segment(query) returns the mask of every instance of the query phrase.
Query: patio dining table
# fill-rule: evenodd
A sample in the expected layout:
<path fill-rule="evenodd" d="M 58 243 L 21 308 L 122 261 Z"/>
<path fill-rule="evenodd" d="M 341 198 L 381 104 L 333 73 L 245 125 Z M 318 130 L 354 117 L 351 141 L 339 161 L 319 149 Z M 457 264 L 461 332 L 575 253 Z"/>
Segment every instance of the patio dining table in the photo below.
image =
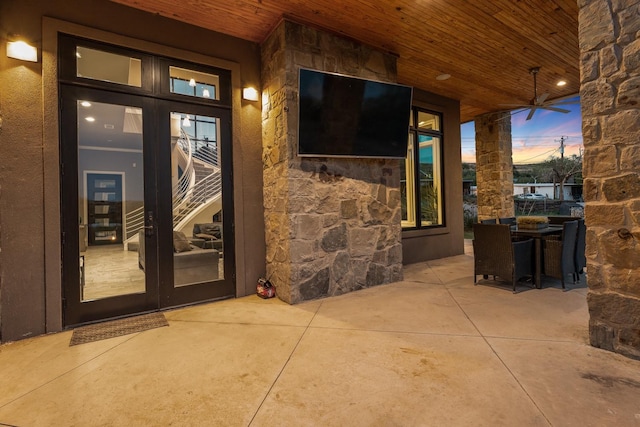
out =
<path fill-rule="evenodd" d="M 542 244 L 542 239 L 546 236 L 558 234 L 562 234 L 562 225 L 556 225 L 550 224 L 550 225 L 537 229 L 523 228 L 516 225 L 511 226 L 511 232 L 512 236 L 530 237 L 534 239 L 534 243 L 535 247 L 534 250 L 535 268 L 534 281 L 536 288 L 541 289 L 541 284 L 543 251 Z"/>

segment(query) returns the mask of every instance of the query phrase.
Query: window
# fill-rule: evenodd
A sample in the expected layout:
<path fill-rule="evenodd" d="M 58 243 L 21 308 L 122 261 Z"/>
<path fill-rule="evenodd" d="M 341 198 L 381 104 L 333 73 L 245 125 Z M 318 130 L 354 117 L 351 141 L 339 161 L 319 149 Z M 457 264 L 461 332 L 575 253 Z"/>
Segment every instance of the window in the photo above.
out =
<path fill-rule="evenodd" d="M 171 92 L 194 97 L 209 98 L 215 100 L 219 99 L 217 89 L 219 82 L 219 76 L 203 72 L 171 66 L 169 68 Z"/>
<path fill-rule="evenodd" d="M 78 77 L 108 82 L 137 87 L 142 87 L 141 77 L 142 73 L 142 59 L 94 49 L 80 45 L 76 47 L 76 76 Z"/>
<path fill-rule="evenodd" d="M 431 112 L 413 107 L 411 115 L 407 157 L 401 168 L 402 218 L 402 228 L 423 228 L 443 225 L 442 170 L 441 148 L 442 144 L 442 118 L 439 113 Z"/>

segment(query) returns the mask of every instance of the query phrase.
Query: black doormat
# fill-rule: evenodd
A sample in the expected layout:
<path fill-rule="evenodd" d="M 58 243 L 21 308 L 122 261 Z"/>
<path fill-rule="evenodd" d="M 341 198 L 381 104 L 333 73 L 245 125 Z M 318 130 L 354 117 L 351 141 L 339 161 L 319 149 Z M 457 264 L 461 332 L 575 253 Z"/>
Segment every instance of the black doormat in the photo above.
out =
<path fill-rule="evenodd" d="M 131 317 L 77 328 L 73 330 L 70 346 L 92 342 L 125 335 L 165 326 L 170 326 L 163 313 L 152 313 L 150 314 Z"/>

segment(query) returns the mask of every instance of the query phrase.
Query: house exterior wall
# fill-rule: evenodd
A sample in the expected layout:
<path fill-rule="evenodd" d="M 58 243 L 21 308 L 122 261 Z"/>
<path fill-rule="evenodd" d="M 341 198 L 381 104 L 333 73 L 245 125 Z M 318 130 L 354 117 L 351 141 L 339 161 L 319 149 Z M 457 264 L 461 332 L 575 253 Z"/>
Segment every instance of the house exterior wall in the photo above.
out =
<path fill-rule="evenodd" d="M 590 340 L 592 345 L 640 359 L 640 104 L 640 38 L 640 2 L 636 0 L 583 0 L 579 3 L 579 39 L 581 55 L 581 98 L 583 121 L 584 161 L 583 166 L 585 210 L 585 220 L 587 227 L 587 245 L 588 303 L 590 315 Z"/>
<path fill-rule="evenodd" d="M 265 67 L 261 66 L 260 47 L 256 44 L 102 0 L 67 1 L 63 0 L 3 0 L 0 4 L 0 42 L 3 48 L 8 36 L 19 36 L 37 44 L 40 59 L 36 64 L 18 61 L 0 54 L 0 341 L 4 342 L 61 330 L 63 326 L 61 260 L 59 130 L 58 126 L 57 33 L 61 32 L 165 56 L 231 70 L 233 98 L 233 150 L 237 297 L 254 293 L 256 277 L 265 275 L 266 263 L 274 253 L 267 255 L 265 241 L 265 219 L 269 228 L 277 217 L 264 218 L 265 208 L 278 210 L 278 205 L 270 205 L 275 199 L 263 200 L 263 165 L 269 167 L 269 156 L 290 156 L 291 152 L 265 151 L 263 160 L 263 137 L 288 131 L 291 124 L 275 120 L 262 126 L 262 104 L 241 99 L 241 87 L 253 86 L 261 90 L 261 70 L 278 78 L 291 79 L 281 56 L 267 57 Z M 335 263 L 336 275 L 364 272 L 365 281 L 374 284 L 401 279 L 401 261 L 413 262 L 463 253 L 462 216 L 459 209 L 461 197 L 459 102 L 415 89 L 415 104 L 444 114 L 445 226 L 437 229 L 405 232 L 401 234 L 399 216 L 399 161 L 360 160 L 362 180 L 372 182 L 362 191 L 362 186 L 323 220 L 322 226 L 330 227 L 331 220 L 354 221 L 354 209 L 361 208 L 373 222 L 390 222 L 379 226 L 373 262 L 383 268 L 363 269 L 363 264 Z M 390 81 L 395 81 L 395 57 L 377 52 L 370 63 L 339 68 L 331 55 L 326 55 L 325 70 Z M 318 177 L 323 163 L 331 167 L 323 178 L 348 177 L 352 167 L 343 161 L 323 162 L 299 161 L 298 183 L 308 182 L 312 172 Z M 360 288 L 354 276 L 333 289 L 337 293 Z M 348 237 L 364 248 L 369 237 L 365 231 L 356 231 Z M 303 49 L 297 49 L 295 63 L 314 68 Z M 296 218 L 296 227 L 304 228 L 315 220 L 302 215 Z M 344 47 L 352 45 L 363 52 L 370 49 L 344 39 L 340 44 Z M 326 241 L 338 235 L 333 230 Z M 371 209 L 372 205 L 385 207 L 381 210 Z M 336 187 L 329 185 L 326 189 L 329 193 Z M 374 173 L 368 166 L 377 164 Z"/>
<path fill-rule="evenodd" d="M 39 51 L 39 63 L 30 63 L 7 58 L 3 52 L 0 56 L 0 340 L 9 341 L 60 330 L 62 326 L 59 162 L 56 65 L 56 35 L 58 30 L 81 36 L 180 59 L 231 69 L 233 92 L 233 152 L 237 289 L 238 296 L 255 292 L 255 280 L 265 272 L 265 247 L 263 239 L 254 237 L 264 235 L 262 196 L 261 156 L 260 103 L 240 100 L 242 85 L 260 86 L 260 51 L 256 44 L 202 29 L 102 0 L 71 2 L 60 0 L 5 0 L 0 3 L 0 24 L 3 50 L 7 35 L 20 36 L 37 44 Z"/>
<path fill-rule="evenodd" d="M 283 21 L 262 45 L 264 94 L 263 117 L 264 173 L 264 192 L 268 275 L 278 290 L 278 297 L 290 303 L 349 292 L 357 289 L 402 280 L 402 264 L 399 160 L 389 159 L 304 158 L 297 156 L 298 102 L 298 69 L 302 67 L 384 81 L 396 81 L 396 59 L 390 55 L 378 52 L 364 45 L 288 21 Z"/>

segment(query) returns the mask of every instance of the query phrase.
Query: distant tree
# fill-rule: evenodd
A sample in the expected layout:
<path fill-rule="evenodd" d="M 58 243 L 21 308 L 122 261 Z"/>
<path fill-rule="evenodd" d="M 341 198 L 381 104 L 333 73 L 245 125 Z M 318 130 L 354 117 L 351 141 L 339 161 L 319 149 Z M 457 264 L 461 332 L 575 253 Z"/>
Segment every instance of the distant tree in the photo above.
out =
<path fill-rule="evenodd" d="M 522 176 L 522 175 L 518 170 L 516 167 L 516 165 L 513 165 L 512 169 L 513 174 L 513 178 L 514 182 L 519 182 L 519 180 Z"/>
<path fill-rule="evenodd" d="M 519 183 L 532 183 L 543 182 L 552 180 L 551 175 L 551 170 L 547 167 L 540 163 L 535 164 L 520 165 L 514 166 L 514 182 Z"/>
<path fill-rule="evenodd" d="M 559 200 L 564 200 L 564 186 L 570 178 L 576 176 L 581 177 L 582 167 L 582 156 L 572 155 L 566 158 L 562 156 L 558 158 L 552 158 L 540 164 L 542 167 L 549 170 L 551 175 L 551 180 L 559 185 Z"/>
<path fill-rule="evenodd" d="M 475 164 L 469 163 L 462 163 L 462 176 L 463 180 L 471 181 L 474 186 L 476 183 L 476 171 Z"/>

